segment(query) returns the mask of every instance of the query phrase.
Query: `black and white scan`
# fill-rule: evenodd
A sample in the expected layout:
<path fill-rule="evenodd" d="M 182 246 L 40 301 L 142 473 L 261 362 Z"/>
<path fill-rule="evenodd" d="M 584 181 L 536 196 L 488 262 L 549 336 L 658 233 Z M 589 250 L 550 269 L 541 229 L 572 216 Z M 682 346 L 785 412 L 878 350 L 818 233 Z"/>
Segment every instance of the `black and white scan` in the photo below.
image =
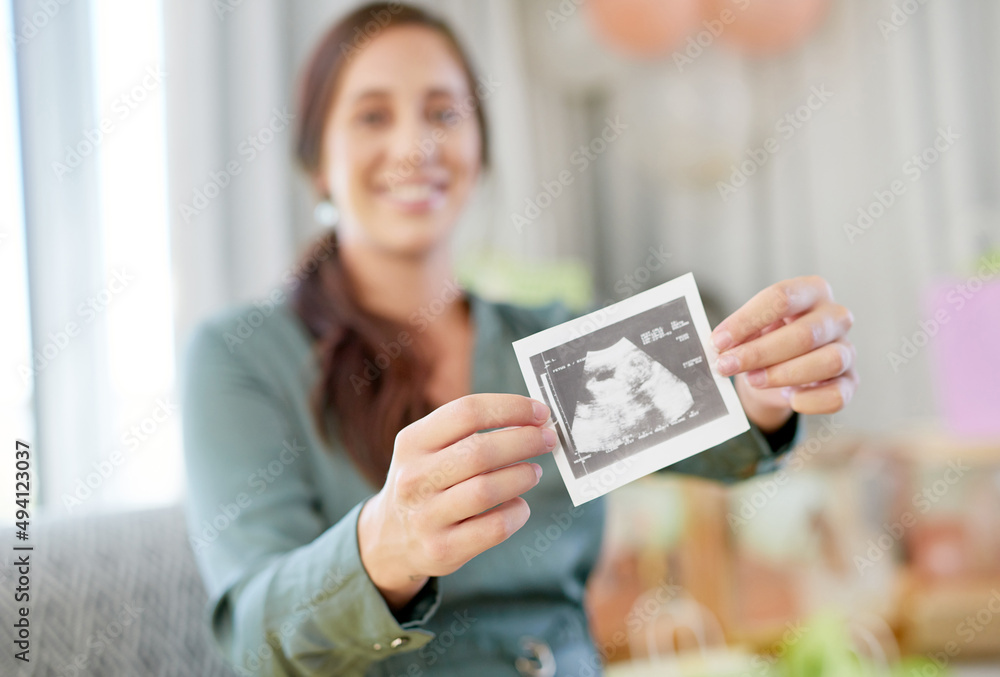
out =
<path fill-rule="evenodd" d="M 679 298 L 534 356 L 530 359 L 538 383 L 550 407 L 559 412 L 557 427 L 574 476 L 582 477 L 726 414 L 727 409 L 711 374 L 685 298 Z"/>
<path fill-rule="evenodd" d="M 719 444 L 750 428 L 732 382 L 714 369 L 716 350 L 708 340 L 711 331 L 693 275 L 688 273 L 619 302 L 512 343 L 530 396 L 548 404 L 559 441 L 552 455 L 575 506 Z"/>

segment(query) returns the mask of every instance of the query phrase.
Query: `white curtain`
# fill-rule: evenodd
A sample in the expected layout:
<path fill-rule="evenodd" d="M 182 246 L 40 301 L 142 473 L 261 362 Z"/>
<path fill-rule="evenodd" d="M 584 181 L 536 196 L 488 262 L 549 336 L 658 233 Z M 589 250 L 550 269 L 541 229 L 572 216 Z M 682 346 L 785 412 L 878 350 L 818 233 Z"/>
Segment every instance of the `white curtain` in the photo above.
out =
<path fill-rule="evenodd" d="M 804 47 L 773 58 L 747 58 L 721 44 L 712 46 L 680 72 L 671 57 L 641 64 L 611 53 L 593 39 L 581 9 L 553 30 L 545 12 L 559 9 L 559 0 L 440 1 L 419 3 L 444 13 L 463 37 L 482 76 L 500 82 L 486 103 L 492 126 L 494 165 L 457 238 L 460 252 L 496 251 L 539 262 L 572 256 L 584 260 L 594 276 L 598 301 L 620 299 L 621 280 L 640 269 L 652 249 L 669 254 L 669 269 L 652 272 L 647 286 L 690 270 L 724 311 L 730 311 L 768 283 L 799 274 L 822 273 L 854 313 L 863 389 L 841 419 L 857 429 L 892 430 L 935 412 L 927 350 L 895 374 L 885 355 L 919 327 L 921 290 L 938 274 L 966 274 L 979 256 L 1000 241 L 998 171 L 1000 160 L 1000 58 L 994 37 L 1000 30 L 1000 6 L 990 0 L 929 0 L 897 31 L 884 35 L 878 24 L 892 13 L 893 0 L 835 0 L 823 25 Z M 224 304 L 269 293 L 313 232 L 311 194 L 292 164 L 290 129 L 280 133 L 250 161 L 239 150 L 241 141 L 265 128 L 277 109 L 291 108 L 296 73 L 319 35 L 352 2 L 203 2 L 180 0 L 165 3 L 173 253 L 178 279 L 178 341 L 182 341 L 191 324 Z M 726 200 L 717 185 L 770 136 L 781 146 Z M 897 179 L 907 188 L 864 233 L 850 238 L 844 227 Z M 575 180 L 538 217 L 519 229 L 511 219 L 566 169 Z M 242 168 L 201 213 L 185 221 L 180 208 L 233 160 Z M 915 182 L 904 164 L 949 127 L 958 138 Z M 584 169 L 571 159 L 575 148 L 600 136 L 609 119 L 626 126 L 595 161 Z M 825 92 L 808 120 L 787 137 L 775 133 L 778 121 L 807 102 L 813 92 Z"/>
<path fill-rule="evenodd" d="M 586 92 L 599 92 L 598 126 L 607 114 L 630 124 L 620 143 L 610 144 L 605 171 L 564 202 L 569 211 L 547 226 L 560 230 L 557 251 L 571 251 L 583 223 L 601 248 L 589 252 L 607 298 L 616 298 L 614 282 L 643 263 L 650 245 L 671 252 L 672 275 L 694 270 L 703 290 L 714 294 L 728 312 L 771 281 L 816 272 L 830 280 L 839 299 L 854 310 L 863 387 L 842 418 L 853 426 L 877 430 L 898 428 L 935 411 L 928 350 L 895 373 L 886 357 L 919 328 L 921 294 L 930 280 L 947 273 L 967 278 L 978 258 L 1000 241 L 1000 105 L 1000 57 L 993 37 L 1000 28 L 1000 6 L 985 0 L 928 1 L 897 30 L 882 32 L 895 4 L 890 0 L 836 0 L 823 26 L 805 46 L 780 57 L 754 60 L 715 44 L 680 72 L 670 56 L 659 63 L 628 63 L 593 48 L 581 11 L 552 31 L 543 14 L 558 3 L 523 2 L 531 44 L 539 51 L 531 71 L 537 101 L 552 101 L 548 114 L 537 115 L 551 137 L 561 118 L 571 119 Z M 719 195 L 718 182 L 731 180 L 731 168 L 773 136 L 781 145 L 735 194 Z M 844 230 L 896 179 L 907 191 L 860 235 Z M 831 95 L 789 139 L 775 130 L 778 120 L 808 101 L 812 88 L 824 88 Z M 911 157 L 934 143 L 941 129 L 951 129 L 959 138 L 914 181 L 918 165 L 906 166 Z M 568 138 L 560 151 L 538 154 L 536 166 L 543 175 L 555 175 L 572 148 L 600 131 L 592 126 L 587 137 Z"/>
<path fill-rule="evenodd" d="M 26 261 L 28 274 L 32 354 L 21 359 L 9 354 L 8 374 L 17 374 L 17 385 L 31 388 L 36 439 L 24 427 L 17 430 L 33 445 L 32 462 L 42 480 L 33 486 L 34 495 L 52 504 L 73 490 L 72 480 L 85 476 L 114 440 L 108 416 L 111 389 L 107 371 L 106 332 L 101 322 L 88 327 L 76 310 L 86 294 L 106 284 L 101 252 L 97 163 L 84 160 L 69 174 L 56 179 L 52 159 L 65 157 L 66 147 L 80 142 L 83 130 L 93 130 L 100 124 L 91 86 L 93 54 L 88 3 L 67 4 L 52 21 L 32 3 L 19 0 L 12 5 L 11 19 L 20 41 L 11 36 L 12 55 L 16 57 L 22 162 Z M 14 316 L 15 304 L 4 302 L 5 317 Z M 13 489 L 13 470 L 1 479 Z M 3 224 L 4 231 L 16 224 Z"/>

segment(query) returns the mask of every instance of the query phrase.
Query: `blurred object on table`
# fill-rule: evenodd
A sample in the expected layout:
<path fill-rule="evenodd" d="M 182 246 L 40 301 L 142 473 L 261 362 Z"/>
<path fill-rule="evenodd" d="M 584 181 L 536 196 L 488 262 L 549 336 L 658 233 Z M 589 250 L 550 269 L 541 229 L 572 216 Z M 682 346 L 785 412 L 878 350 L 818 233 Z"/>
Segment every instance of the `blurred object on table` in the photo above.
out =
<path fill-rule="evenodd" d="M 702 627 L 718 627 L 731 654 L 718 665 L 750 654 L 755 674 L 771 676 L 790 647 L 799 643 L 812 619 L 830 616 L 842 619 L 853 644 L 873 663 L 896 664 L 893 674 L 943 674 L 942 667 L 982 657 L 1000 658 L 1000 443 L 974 443 L 931 428 L 885 437 L 842 432 L 834 421 L 822 421 L 776 472 L 730 486 L 680 475 L 653 475 L 609 495 L 606 547 L 588 588 L 587 603 L 595 642 L 608 663 L 647 661 L 646 639 L 677 650 L 675 674 L 731 674 L 722 669 L 710 671 L 702 651 L 686 652 L 698 633 L 677 628 L 699 626 L 680 610 L 701 609 Z M 723 651 L 716 641 L 705 642 L 705 652 L 713 656 Z M 661 613 L 670 613 L 673 624 L 652 621 Z M 705 632 L 710 641 L 719 633 Z"/>

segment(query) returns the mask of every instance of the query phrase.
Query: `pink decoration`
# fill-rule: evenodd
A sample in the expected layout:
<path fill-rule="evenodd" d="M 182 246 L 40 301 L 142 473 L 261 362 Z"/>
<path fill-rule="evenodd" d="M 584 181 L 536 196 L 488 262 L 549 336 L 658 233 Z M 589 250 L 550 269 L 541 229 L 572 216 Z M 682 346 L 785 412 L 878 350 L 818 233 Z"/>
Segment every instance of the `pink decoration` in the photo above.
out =
<path fill-rule="evenodd" d="M 724 27 L 719 39 L 735 46 L 744 52 L 757 55 L 773 54 L 793 48 L 803 43 L 825 16 L 830 4 L 830 0 L 703 0 L 703 20 L 708 21 L 731 19 Z"/>
<path fill-rule="evenodd" d="M 929 345 L 933 360 L 935 390 L 947 425 L 956 433 L 971 437 L 1000 437 L 1000 279 L 984 282 L 978 277 L 938 283 L 928 292 L 925 316 L 919 332 L 909 339 L 913 343 L 924 342 Z"/>
<path fill-rule="evenodd" d="M 610 46 L 633 56 L 648 58 L 662 56 L 672 51 L 701 21 L 701 3 L 697 0 L 587 0 L 585 7 L 587 16 L 594 31 L 600 40 Z"/>

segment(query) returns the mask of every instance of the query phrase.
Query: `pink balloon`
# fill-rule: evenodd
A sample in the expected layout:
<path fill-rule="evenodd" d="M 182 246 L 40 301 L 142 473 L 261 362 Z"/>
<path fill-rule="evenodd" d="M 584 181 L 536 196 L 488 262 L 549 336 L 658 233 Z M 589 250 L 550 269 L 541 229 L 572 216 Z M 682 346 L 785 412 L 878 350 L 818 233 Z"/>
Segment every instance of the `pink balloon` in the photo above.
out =
<path fill-rule="evenodd" d="M 720 38 L 747 53 L 760 55 L 777 53 L 800 45 L 817 27 L 826 14 L 831 4 L 829 0 L 703 0 L 703 20 L 708 21 L 724 19 L 723 12 L 730 12 L 734 19 L 723 28 Z"/>
<path fill-rule="evenodd" d="M 700 23 L 702 10 L 699 0 L 587 0 L 585 7 L 587 16 L 594 31 L 599 39 L 609 46 L 630 55 L 646 58 L 659 57 L 672 51 Z"/>

